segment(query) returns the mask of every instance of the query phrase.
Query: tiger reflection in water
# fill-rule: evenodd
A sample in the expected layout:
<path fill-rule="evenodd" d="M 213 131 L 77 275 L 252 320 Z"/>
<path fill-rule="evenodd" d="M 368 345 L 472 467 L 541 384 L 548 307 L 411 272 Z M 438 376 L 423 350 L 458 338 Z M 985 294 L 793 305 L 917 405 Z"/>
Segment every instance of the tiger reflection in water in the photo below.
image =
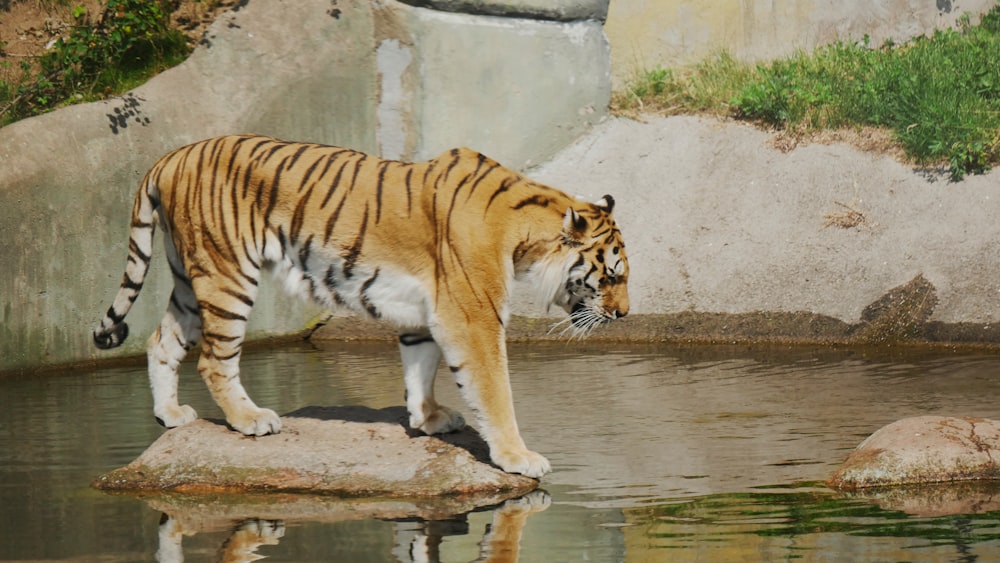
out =
<path fill-rule="evenodd" d="M 179 563 L 185 560 L 182 543 L 183 537 L 229 529 L 233 530 L 220 548 L 217 560 L 224 563 L 250 562 L 262 559 L 268 555 L 257 553 L 263 546 L 276 546 L 286 533 L 286 521 L 251 518 L 238 521 L 222 518 L 217 519 L 207 518 L 200 514 L 196 517 L 179 512 L 173 515 L 164 514 L 159 527 L 159 548 L 156 554 L 158 563 Z M 517 562 L 520 555 L 520 541 L 529 515 L 548 509 L 552 500 L 545 491 L 537 490 L 519 498 L 508 500 L 492 511 L 492 520 L 486 527 L 479 545 L 479 556 L 474 560 L 498 563 Z M 397 562 L 431 562 L 441 560 L 442 540 L 448 536 L 468 534 L 471 530 L 459 520 L 450 519 L 446 521 L 414 521 L 406 520 L 393 522 L 394 547 L 391 552 Z"/>

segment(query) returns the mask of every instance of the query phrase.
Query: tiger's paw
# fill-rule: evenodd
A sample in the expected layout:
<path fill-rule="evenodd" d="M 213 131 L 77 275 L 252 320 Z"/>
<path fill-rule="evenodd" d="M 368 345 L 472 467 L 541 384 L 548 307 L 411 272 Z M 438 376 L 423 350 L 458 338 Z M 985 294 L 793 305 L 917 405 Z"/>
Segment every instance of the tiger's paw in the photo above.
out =
<path fill-rule="evenodd" d="M 444 406 L 438 405 L 436 409 L 427 416 L 421 421 L 417 416 L 411 415 L 410 421 L 411 427 L 420 430 L 428 435 L 448 433 L 460 430 L 466 426 L 466 422 L 464 418 L 459 412 Z"/>
<path fill-rule="evenodd" d="M 511 452 L 495 452 L 491 451 L 491 460 L 504 471 L 508 473 L 516 473 L 535 478 L 539 478 L 552 470 L 549 461 L 543 456 L 535 452 L 526 449 L 521 451 Z"/>
<path fill-rule="evenodd" d="M 157 422 L 161 425 L 167 428 L 174 428 L 192 421 L 198 418 L 196 411 L 188 405 L 176 405 L 174 406 L 154 411 L 154 415 Z"/>
<path fill-rule="evenodd" d="M 261 436 L 269 434 L 276 434 L 280 432 L 281 426 L 280 417 L 272 410 L 264 408 L 254 407 L 240 412 L 233 416 L 227 416 L 227 422 L 234 429 L 248 436 Z"/>

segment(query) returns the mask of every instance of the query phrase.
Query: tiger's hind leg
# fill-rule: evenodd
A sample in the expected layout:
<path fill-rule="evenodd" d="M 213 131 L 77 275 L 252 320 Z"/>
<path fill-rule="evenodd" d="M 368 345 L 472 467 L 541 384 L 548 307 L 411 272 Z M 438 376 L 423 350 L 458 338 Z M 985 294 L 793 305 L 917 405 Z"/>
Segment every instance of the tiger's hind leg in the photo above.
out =
<path fill-rule="evenodd" d="M 197 418 L 197 414 L 191 406 L 178 404 L 178 370 L 181 362 L 200 337 L 201 325 L 196 302 L 186 280 L 180 280 L 175 277 L 175 288 L 171 295 L 170 302 L 159 327 L 148 340 L 147 351 L 149 376 L 154 406 L 154 415 L 159 423 L 168 428 L 179 426 Z"/>
<path fill-rule="evenodd" d="M 410 414 L 410 427 L 431 434 L 445 433 L 463 429 L 466 424 L 464 417 L 458 412 L 437 403 L 434 397 L 434 383 L 437 369 L 442 355 L 441 350 L 427 330 L 400 334 L 399 347 L 403 365 L 407 407 Z"/>
<path fill-rule="evenodd" d="M 154 406 L 154 415 L 159 423 L 168 428 L 176 427 L 196 419 L 198 414 L 189 405 L 180 405 L 178 401 L 178 369 L 188 351 L 198 343 L 201 333 L 201 323 L 197 302 L 191 283 L 183 269 L 170 237 L 166 234 L 164 242 L 166 256 L 172 272 L 174 285 L 166 312 L 159 326 L 147 342 L 147 353 L 149 377 Z"/>
<path fill-rule="evenodd" d="M 197 296 L 202 323 L 201 355 L 198 364 L 198 369 L 214 400 L 224 413 L 227 422 L 234 429 L 246 435 L 260 436 L 279 432 L 281 427 L 280 417 L 272 410 L 258 407 L 249 397 L 240 381 L 239 364 L 247 323 L 256 295 L 259 270 L 249 274 L 245 272 L 238 274 L 240 280 L 221 272 L 211 272 L 206 269 L 206 274 L 193 279 L 194 292 Z"/>

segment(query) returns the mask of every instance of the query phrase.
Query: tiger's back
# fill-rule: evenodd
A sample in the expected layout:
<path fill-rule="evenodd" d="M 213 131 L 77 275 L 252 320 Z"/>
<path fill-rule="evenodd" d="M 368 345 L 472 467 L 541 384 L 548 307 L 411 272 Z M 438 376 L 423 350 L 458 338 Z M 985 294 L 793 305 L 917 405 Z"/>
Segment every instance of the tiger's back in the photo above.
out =
<path fill-rule="evenodd" d="M 199 371 L 230 424 L 245 434 L 263 435 L 281 429 L 277 414 L 254 405 L 239 382 L 238 362 L 249 315 L 255 301 L 262 270 L 272 270 L 288 290 L 330 306 L 342 306 L 398 325 L 412 426 L 433 433 L 464 427 L 462 416 L 434 402 L 431 382 L 442 354 L 480 418 L 495 460 L 505 469 L 537 475 L 547 470 L 547 461 L 524 447 L 514 421 L 507 374 L 504 335 L 510 284 L 515 277 L 536 276 L 546 300 L 565 307 L 578 321 L 580 309 L 590 312 L 588 323 L 604 322 L 627 313 L 627 263 L 620 234 L 609 214 L 614 202 L 609 196 L 598 205 L 578 201 L 557 190 L 536 183 L 469 149 L 454 149 L 428 162 L 408 163 L 385 160 L 348 149 L 250 136 L 229 136 L 192 144 L 167 154 L 148 172 L 136 197 L 130 234 L 129 259 L 119 293 L 94 336 L 98 347 L 116 347 L 128 334 L 123 320 L 142 287 L 152 251 L 153 230 L 158 223 L 165 230 L 164 245 L 175 283 L 166 315 L 147 346 L 155 415 L 168 427 L 194 419 L 195 411 L 176 402 L 177 367 L 189 349 L 200 343 Z"/>

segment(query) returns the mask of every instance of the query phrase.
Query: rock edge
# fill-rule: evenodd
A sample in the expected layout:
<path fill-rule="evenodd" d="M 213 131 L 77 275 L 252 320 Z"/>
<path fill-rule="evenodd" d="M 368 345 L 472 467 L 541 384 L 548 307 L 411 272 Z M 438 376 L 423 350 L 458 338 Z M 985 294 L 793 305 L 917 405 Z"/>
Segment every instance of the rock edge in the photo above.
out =
<path fill-rule="evenodd" d="M 846 490 L 907 484 L 938 483 L 977 480 L 1000 480 L 1000 422 L 982 418 L 966 417 L 920 416 L 900 420 L 883 427 L 864 440 L 835 472 L 827 484 L 833 488 Z"/>
<path fill-rule="evenodd" d="M 245 437 L 218 421 L 200 419 L 164 433 L 132 463 L 96 478 L 92 487 L 108 491 L 171 491 L 196 493 L 247 492 L 317 493 L 346 497 L 421 498 L 439 496 L 488 495 L 494 503 L 499 492 L 505 498 L 519 497 L 538 487 L 537 479 L 507 473 L 485 462 L 488 447 L 472 428 L 438 438 L 413 433 L 405 426 L 406 410 L 402 406 L 377 410 L 364 407 L 308 407 L 283 416 L 281 433 L 262 437 Z"/>

